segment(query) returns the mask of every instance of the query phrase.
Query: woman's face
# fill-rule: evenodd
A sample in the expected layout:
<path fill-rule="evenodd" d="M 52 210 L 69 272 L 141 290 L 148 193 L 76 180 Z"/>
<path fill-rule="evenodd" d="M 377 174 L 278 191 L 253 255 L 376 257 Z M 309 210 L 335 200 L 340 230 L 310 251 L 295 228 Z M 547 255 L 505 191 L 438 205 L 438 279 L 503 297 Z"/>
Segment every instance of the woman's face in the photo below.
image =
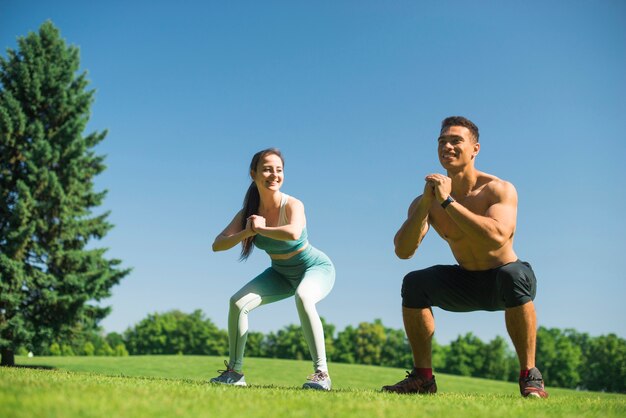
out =
<path fill-rule="evenodd" d="M 251 171 L 251 176 L 259 190 L 266 189 L 278 191 L 282 185 L 284 178 L 283 167 L 283 163 L 280 157 L 275 154 L 267 154 L 260 159 L 255 171 Z"/>

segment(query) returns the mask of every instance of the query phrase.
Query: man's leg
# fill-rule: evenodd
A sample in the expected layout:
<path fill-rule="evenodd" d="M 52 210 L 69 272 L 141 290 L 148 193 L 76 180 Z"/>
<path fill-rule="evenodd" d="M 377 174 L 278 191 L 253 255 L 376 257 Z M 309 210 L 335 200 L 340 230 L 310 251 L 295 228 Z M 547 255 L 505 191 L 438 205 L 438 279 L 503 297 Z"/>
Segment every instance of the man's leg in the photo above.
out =
<path fill-rule="evenodd" d="M 406 333 L 411 347 L 414 364 L 413 370 L 407 374 L 405 379 L 393 385 L 383 386 L 382 391 L 401 393 L 436 393 L 437 389 L 435 377 L 432 373 L 432 339 L 435 327 L 431 306 L 447 307 L 448 305 L 463 304 L 462 300 L 474 289 L 471 285 L 463 286 L 461 282 L 465 273 L 457 266 L 436 265 L 429 268 L 408 273 L 404 278 L 401 291 L 403 320 Z M 465 280 L 469 283 L 473 281 Z"/>
<path fill-rule="evenodd" d="M 528 370 L 535 367 L 536 329 L 536 314 L 534 305 L 531 300 L 525 304 L 505 310 L 505 317 L 506 327 L 515 348 L 520 364 L 520 368 L 524 370 Z"/>
<path fill-rule="evenodd" d="M 547 398 L 548 394 L 545 390 L 542 376 L 539 370 L 535 366 L 536 334 L 536 314 L 533 302 L 531 301 L 522 305 L 505 309 L 505 318 L 506 326 L 516 350 L 520 364 L 520 377 L 519 381 L 520 389 L 520 393 L 525 397 L 529 396 L 543 398 Z"/>
<path fill-rule="evenodd" d="M 412 308 L 402 307 L 404 327 L 411 347 L 415 368 L 432 368 L 432 339 L 435 327 L 434 320 L 431 308 Z"/>
<path fill-rule="evenodd" d="M 412 371 L 408 373 L 405 379 L 393 385 L 383 386 L 382 390 L 387 392 L 402 393 L 406 394 L 413 393 L 418 393 L 429 394 L 437 392 L 437 388 L 435 378 L 432 374 L 432 339 L 434 332 L 434 319 L 432 313 L 431 308 L 410 308 L 403 306 L 402 310 L 405 329 L 411 347 L 414 363 L 414 367 Z"/>

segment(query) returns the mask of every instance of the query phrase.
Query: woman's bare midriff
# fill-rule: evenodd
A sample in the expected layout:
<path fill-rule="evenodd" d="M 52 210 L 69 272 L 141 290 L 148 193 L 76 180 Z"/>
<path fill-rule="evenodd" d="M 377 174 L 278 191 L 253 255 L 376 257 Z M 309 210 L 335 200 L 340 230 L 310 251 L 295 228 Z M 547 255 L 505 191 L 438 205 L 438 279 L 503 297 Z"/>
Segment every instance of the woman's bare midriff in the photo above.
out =
<path fill-rule="evenodd" d="M 289 259 L 298 254 L 302 252 L 307 248 L 308 248 L 308 243 L 306 243 L 303 247 L 295 251 L 285 254 L 269 254 L 270 258 L 274 260 L 285 260 Z"/>

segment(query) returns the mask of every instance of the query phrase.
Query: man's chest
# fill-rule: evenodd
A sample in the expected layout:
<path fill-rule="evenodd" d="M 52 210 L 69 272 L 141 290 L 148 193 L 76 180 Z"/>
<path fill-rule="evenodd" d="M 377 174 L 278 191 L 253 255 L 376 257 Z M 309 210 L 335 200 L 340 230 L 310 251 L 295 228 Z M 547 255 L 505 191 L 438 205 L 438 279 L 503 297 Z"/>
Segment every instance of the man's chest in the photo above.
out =
<path fill-rule="evenodd" d="M 472 222 L 467 216 L 463 216 L 463 208 L 475 215 L 484 216 L 488 213 L 489 203 L 483 196 L 478 196 L 468 196 L 455 202 L 457 206 L 462 206 L 462 209 L 455 216 L 450 214 L 455 208 L 452 208 L 447 211 L 441 207 L 438 203 L 434 204 L 429 213 L 429 220 L 430 224 L 437 232 L 441 237 L 447 241 L 456 241 L 463 240 L 466 236 L 461 226 L 463 222 Z"/>

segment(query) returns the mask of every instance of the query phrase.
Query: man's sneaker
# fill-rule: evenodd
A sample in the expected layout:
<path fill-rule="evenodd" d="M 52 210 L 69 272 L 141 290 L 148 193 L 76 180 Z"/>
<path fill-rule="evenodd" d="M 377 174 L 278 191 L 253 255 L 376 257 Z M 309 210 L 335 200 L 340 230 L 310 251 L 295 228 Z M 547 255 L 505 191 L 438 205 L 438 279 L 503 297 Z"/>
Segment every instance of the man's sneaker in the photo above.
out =
<path fill-rule="evenodd" d="M 246 386 L 244 375 L 235 371 L 236 370 L 231 369 L 227 361 L 223 361 L 226 367 L 226 370 L 218 370 L 219 376 L 211 379 L 210 380 L 211 383 L 215 383 L 222 384 L 238 386 Z"/>
<path fill-rule="evenodd" d="M 407 375 L 405 379 L 393 385 L 381 387 L 383 392 L 392 392 L 402 394 L 411 394 L 415 393 L 422 394 L 433 394 L 437 392 L 437 388 L 435 378 L 435 376 L 427 380 L 422 377 L 417 376 L 414 371 L 408 372 L 407 370 Z"/>
<path fill-rule="evenodd" d="M 519 379 L 520 392 L 523 397 L 527 397 L 548 398 L 548 393 L 544 389 L 544 384 L 542 376 L 540 372 L 537 368 L 530 369 L 527 377 Z"/>
<path fill-rule="evenodd" d="M 327 372 L 318 370 L 313 374 L 307 377 L 307 382 L 303 384 L 303 388 L 308 389 L 322 390 L 331 391 L 331 380 Z"/>

